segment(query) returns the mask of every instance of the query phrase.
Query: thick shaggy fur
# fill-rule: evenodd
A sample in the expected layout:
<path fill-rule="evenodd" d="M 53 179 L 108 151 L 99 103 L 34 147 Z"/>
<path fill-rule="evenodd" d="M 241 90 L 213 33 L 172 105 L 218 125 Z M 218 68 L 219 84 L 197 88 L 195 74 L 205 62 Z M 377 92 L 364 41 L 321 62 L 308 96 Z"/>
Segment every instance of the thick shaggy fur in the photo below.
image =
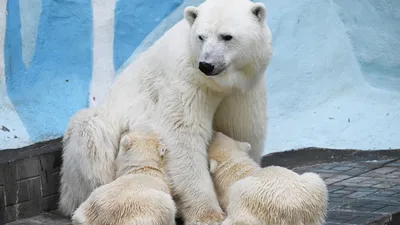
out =
<path fill-rule="evenodd" d="M 83 202 L 73 215 L 72 220 L 74 225 L 175 225 L 175 220 L 176 208 L 168 187 L 164 180 L 162 165 L 162 156 L 164 152 L 162 146 L 160 146 L 158 137 L 154 133 L 132 132 L 123 136 L 121 140 L 121 146 L 116 161 L 117 169 L 117 180 L 97 188 L 93 191 L 87 200 Z"/>
<path fill-rule="evenodd" d="M 222 208 L 227 211 L 227 217 L 222 225 L 321 225 L 324 223 L 327 210 L 328 193 L 326 185 L 322 179 L 315 173 L 305 173 L 300 175 L 288 169 L 277 166 L 273 166 L 262 168 L 257 164 L 248 156 L 248 152 L 251 148 L 250 144 L 236 141 L 221 133 L 216 132 L 214 138 L 210 145 L 209 154 L 211 171 L 213 179 Z"/>
<path fill-rule="evenodd" d="M 220 224 L 224 217 L 216 196 L 208 169 L 207 149 L 214 128 L 236 139 L 251 143 L 254 148 L 250 154 L 256 161 L 260 160 L 266 133 L 266 95 L 264 74 L 272 53 L 270 32 L 265 23 L 266 12 L 264 5 L 246 0 L 207 0 L 198 7 L 186 7 L 185 18 L 174 26 L 120 74 L 106 96 L 96 107 L 82 110 L 72 117 L 67 127 L 64 137 L 63 164 L 61 171 L 61 188 L 59 208 L 65 215 L 71 215 L 75 210 L 90 194 L 94 189 L 115 180 L 115 163 L 120 135 L 145 120 L 152 121 L 162 140 L 170 151 L 165 158 L 167 177 L 179 206 L 179 210 L 186 224 Z M 199 70 L 200 62 L 205 60 L 215 65 L 215 74 L 208 76 Z M 221 35 L 232 35 L 231 41 L 223 40 Z M 199 40 L 199 35 L 203 36 L 203 41 Z"/>

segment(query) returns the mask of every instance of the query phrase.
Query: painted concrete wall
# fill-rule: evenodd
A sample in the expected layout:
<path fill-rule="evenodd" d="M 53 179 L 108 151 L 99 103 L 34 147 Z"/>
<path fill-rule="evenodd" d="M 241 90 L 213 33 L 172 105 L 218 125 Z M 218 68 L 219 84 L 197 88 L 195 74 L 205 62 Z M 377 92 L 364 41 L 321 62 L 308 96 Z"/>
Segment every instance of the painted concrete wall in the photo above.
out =
<path fill-rule="evenodd" d="M 268 8 L 268 22 L 273 34 L 274 55 L 267 73 L 270 125 L 265 153 L 312 146 L 338 148 L 378 149 L 400 148 L 400 2 L 396 0 L 295 0 L 261 0 Z M 188 5 L 198 5 L 202 0 L 67 0 L 63 1 L 47 0 L 0 0 L 0 149 L 21 147 L 28 144 L 61 136 L 70 117 L 79 109 L 95 105 L 103 96 L 116 75 L 140 53 L 149 46 L 182 17 L 184 7 Z"/>

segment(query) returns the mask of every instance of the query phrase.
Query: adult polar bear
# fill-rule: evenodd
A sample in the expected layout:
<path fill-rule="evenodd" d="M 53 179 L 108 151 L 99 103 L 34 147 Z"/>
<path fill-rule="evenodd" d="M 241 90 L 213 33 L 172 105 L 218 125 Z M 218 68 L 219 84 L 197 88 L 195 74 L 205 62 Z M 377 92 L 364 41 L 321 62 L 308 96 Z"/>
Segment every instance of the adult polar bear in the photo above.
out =
<path fill-rule="evenodd" d="M 266 133 L 266 95 L 264 74 L 272 53 L 270 31 L 265 22 L 266 11 L 264 5 L 246 0 L 208 0 L 197 7 L 190 6 L 185 9 L 184 18 L 169 30 L 147 50 L 140 55 L 116 80 L 104 100 L 94 108 L 81 110 L 72 117 L 67 127 L 64 137 L 63 163 L 61 171 L 61 193 L 59 207 L 64 214 L 71 215 L 96 187 L 115 180 L 115 159 L 121 134 L 140 123 L 147 121 L 155 124 L 162 140 L 170 150 L 166 157 L 166 169 L 172 190 L 177 200 L 178 209 L 187 224 L 219 224 L 223 218 L 223 213 L 218 203 L 208 169 L 207 154 L 207 147 L 212 136 L 213 128 L 239 140 L 249 142 L 254 148 L 251 154 L 255 160 L 260 161 Z"/>

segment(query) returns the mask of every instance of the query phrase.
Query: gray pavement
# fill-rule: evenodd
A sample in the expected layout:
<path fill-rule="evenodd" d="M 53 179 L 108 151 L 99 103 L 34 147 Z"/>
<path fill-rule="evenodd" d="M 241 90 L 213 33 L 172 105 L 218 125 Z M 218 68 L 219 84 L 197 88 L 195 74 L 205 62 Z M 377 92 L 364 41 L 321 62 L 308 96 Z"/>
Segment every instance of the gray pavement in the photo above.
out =
<path fill-rule="evenodd" d="M 293 169 L 298 172 L 316 172 L 323 178 L 328 186 L 329 192 L 329 211 L 326 225 L 336 225 L 340 224 L 353 225 L 382 224 L 395 224 L 400 225 L 400 220 L 399 215 L 390 222 L 392 215 L 400 212 L 400 162 L 399 158 L 384 160 L 376 160 L 357 162 L 348 162 L 330 163 L 304 167 Z"/>
<path fill-rule="evenodd" d="M 298 172 L 316 172 L 324 179 L 328 186 L 329 192 L 329 211 L 326 225 L 400 225 L 400 155 L 388 159 L 351 162 L 333 162 L 292 168 Z M 59 216 L 55 213 L 46 213 L 39 216 L 10 223 L 7 225 L 35 225 L 39 224 L 48 225 L 64 225 L 71 224 L 69 220 Z"/>

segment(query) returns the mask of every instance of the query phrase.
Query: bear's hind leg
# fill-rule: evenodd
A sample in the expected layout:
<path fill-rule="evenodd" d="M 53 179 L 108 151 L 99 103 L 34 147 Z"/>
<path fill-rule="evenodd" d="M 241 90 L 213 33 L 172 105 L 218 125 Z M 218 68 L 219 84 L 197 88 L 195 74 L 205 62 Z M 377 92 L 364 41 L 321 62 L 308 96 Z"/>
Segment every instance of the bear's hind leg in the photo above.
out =
<path fill-rule="evenodd" d="M 111 122 L 105 113 L 95 108 L 84 109 L 76 113 L 71 119 L 66 130 L 63 141 L 63 161 L 61 169 L 61 184 L 59 208 L 61 212 L 70 217 L 78 207 L 90 194 L 96 187 L 106 184 L 115 179 L 115 165 L 114 163 L 118 147 L 119 139 L 119 132 L 116 125 Z"/>

